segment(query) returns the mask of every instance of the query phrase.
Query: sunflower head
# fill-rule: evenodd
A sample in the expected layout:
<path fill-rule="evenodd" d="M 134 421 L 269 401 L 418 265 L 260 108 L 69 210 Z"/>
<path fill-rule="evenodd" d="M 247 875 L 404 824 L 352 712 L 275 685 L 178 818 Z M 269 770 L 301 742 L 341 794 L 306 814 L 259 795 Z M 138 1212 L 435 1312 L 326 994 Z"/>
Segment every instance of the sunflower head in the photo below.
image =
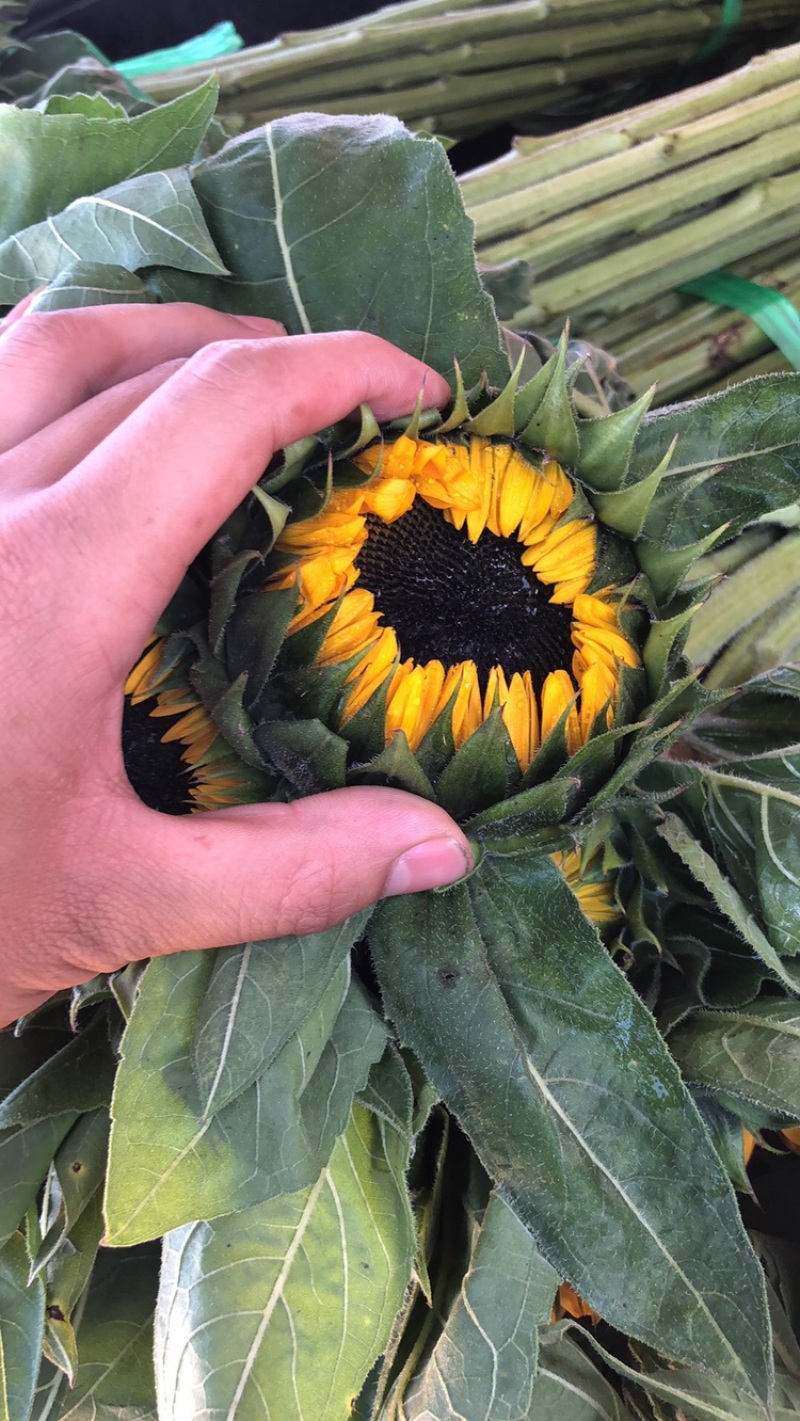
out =
<path fill-rule="evenodd" d="M 294 447 L 219 535 L 211 555 L 208 616 L 166 663 L 184 668 L 165 679 L 154 663 L 131 689 L 135 696 L 156 694 L 157 713 L 171 717 L 170 735 L 182 744 L 200 806 L 239 794 L 229 751 L 246 764 L 242 791 L 288 797 L 351 783 L 389 783 L 438 800 L 455 817 L 485 833 L 539 838 L 577 889 L 583 878 L 571 823 L 590 801 L 624 782 L 624 761 L 639 768 L 669 734 L 675 691 L 653 710 L 654 695 L 680 651 L 682 617 L 672 618 L 673 604 L 642 566 L 637 535 L 664 468 L 659 467 L 620 497 L 633 442 L 648 401 L 601 420 L 575 421 L 564 346 L 528 384 L 519 386 L 518 370 L 502 391 L 467 395 L 460 382 L 447 416 L 418 409 L 410 419 L 380 428 L 366 410 L 355 441 L 344 426 Z M 615 911 L 601 877 L 585 909 L 599 923 L 613 921 Z"/>
<path fill-rule="evenodd" d="M 471 814 L 539 782 L 598 740 L 617 734 L 646 701 L 645 642 L 652 618 L 652 597 L 629 537 L 618 525 L 609 469 L 613 464 L 620 484 L 645 403 L 603 421 L 603 443 L 574 420 L 563 348 L 531 382 L 520 388 L 516 374 L 502 392 L 469 400 L 461 384 L 446 418 L 417 411 L 411 420 L 379 429 L 367 420 L 355 444 L 308 454 L 281 472 L 283 499 L 295 483 L 301 492 L 268 556 L 264 586 L 276 598 L 295 596 L 275 680 L 289 714 L 316 715 L 349 746 L 348 759 L 362 777 L 368 766 L 398 769 L 413 758 L 429 792 L 455 813 Z"/>

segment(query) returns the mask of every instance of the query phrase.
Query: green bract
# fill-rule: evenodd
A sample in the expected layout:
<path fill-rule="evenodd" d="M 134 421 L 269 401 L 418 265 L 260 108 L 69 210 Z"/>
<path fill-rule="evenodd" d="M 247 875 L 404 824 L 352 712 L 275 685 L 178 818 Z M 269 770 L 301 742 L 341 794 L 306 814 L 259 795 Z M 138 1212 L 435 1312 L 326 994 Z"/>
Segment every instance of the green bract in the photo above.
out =
<path fill-rule="evenodd" d="M 397 428 L 331 428 L 285 452 L 215 539 L 162 618 L 159 669 L 135 694 L 181 688 L 217 727 L 193 771 L 209 802 L 303 795 L 349 783 L 387 783 L 441 799 L 476 842 L 476 871 L 453 889 L 387 901 L 327 933 L 158 959 L 75 991 L 72 1036 L 57 1003 L 19 1036 L 0 1032 L 0 1360 L 8 1415 L 262 1418 L 541 1418 L 582 1415 L 768 1418 L 774 1394 L 773 1332 L 779 1337 L 778 1396 L 797 1407 L 796 1347 L 777 1295 L 791 1263 L 744 1230 L 733 1187 L 746 1185 L 741 1130 L 779 1129 L 800 1121 L 800 1057 L 795 996 L 800 913 L 796 879 L 800 684 L 783 668 L 727 695 L 707 690 L 683 652 L 693 615 L 708 587 L 691 572 L 702 555 L 800 494 L 800 378 L 773 378 L 649 416 L 646 401 L 598 419 L 576 418 L 566 342 L 544 366 L 528 348 L 514 376 L 473 260 L 470 231 L 441 148 L 389 119 L 328 119 L 305 115 L 245 136 L 191 167 L 123 179 L 110 192 L 131 211 L 98 248 L 92 202 L 54 216 L 82 263 L 68 268 L 37 213 L 0 253 L 0 287 L 9 301 L 46 277 L 45 304 L 101 297 L 104 265 L 129 274 L 129 300 L 180 297 L 280 317 L 293 333 L 357 325 L 380 332 L 452 376 L 454 353 L 462 373 L 443 421 L 422 411 Z M 349 661 L 323 665 L 319 653 L 336 608 L 290 632 L 300 602 L 286 542 L 328 500 L 367 486 L 362 452 L 402 437 L 438 446 L 477 438 L 519 451 L 532 469 L 556 460 L 574 493 L 558 530 L 582 519 L 598 538 L 591 591 L 615 588 L 615 616 L 638 661 L 619 673 L 610 726 L 604 703 L 578 749 L 569 745 L 569 705 L 523 767 L 499 704 L 459 747 L 444 710 L 415 750 L 402 729 L 386 743 L 386 679 L 349 720 L 344 712 Z M 565 1280 L 601 1318 L 590 1333 L 552 1315 Z M 600 888 L 611 911 L 597 923 L 586 888 Z M 159 1283 L 152 1244 L 164 1236 Z"/>

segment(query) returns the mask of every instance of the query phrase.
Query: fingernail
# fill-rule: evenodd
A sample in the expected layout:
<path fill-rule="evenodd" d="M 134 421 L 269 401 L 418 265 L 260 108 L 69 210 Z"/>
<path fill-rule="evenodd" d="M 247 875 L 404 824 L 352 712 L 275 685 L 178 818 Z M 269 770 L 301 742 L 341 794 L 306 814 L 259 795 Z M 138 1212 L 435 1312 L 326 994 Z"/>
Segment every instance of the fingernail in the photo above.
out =
<path fill-rule="evenodd" d="M 275 334 L 276 330 L 286 335 L 286 328 L 281 322 L 268 318 L 253 316 L 237 315 L 235 318 L 242 324 L 260 333 L 267 334 Z M 268 331 L 264 328 L 269 328 Z"/>
<path fill-rule="evenodd" d="M 445 886 L 458 880 L 471 870 L 472 865 L 468 850 L 457 840 L 438 838 L 414 846 L 394 862 L 389 874 L 383 892 L 383 897 L 394 896 Z"/>

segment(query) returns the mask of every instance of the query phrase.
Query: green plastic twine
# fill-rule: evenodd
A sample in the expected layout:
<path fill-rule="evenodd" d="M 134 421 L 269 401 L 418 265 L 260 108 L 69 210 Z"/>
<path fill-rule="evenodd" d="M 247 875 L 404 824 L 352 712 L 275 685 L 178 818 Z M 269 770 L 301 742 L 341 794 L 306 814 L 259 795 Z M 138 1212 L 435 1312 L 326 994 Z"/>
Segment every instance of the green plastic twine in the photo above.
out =
<path fill-rule="evenodd" d="M 227 54 L 238 52 L 245 43 L 229 20 L 217 24 L 202 34 L 171 48 L 159 50 L 115 63 L 114 67 L 126 78 L 133 80 L 146 75 L 213 60 Z"/>
<path fill-rule="evenodd" d="M 716 28 L 697 52 L 692 57 L 689 63 L 694 64 L 701 62 L 715 54 L 726 42 L 730 34 L 742 20 L 743 0 L 723 0 L 722 14 Z"/>
<path fill-rule="evenodd" d="M 737 310 L 750 317 L 787 358 L 796 370 L 800 370 L 800 314 L 788 297 L 769 287 L 765 287 L 723 270 L 718 270 L 681 286 L 680 290 L 719 305 Z"/>

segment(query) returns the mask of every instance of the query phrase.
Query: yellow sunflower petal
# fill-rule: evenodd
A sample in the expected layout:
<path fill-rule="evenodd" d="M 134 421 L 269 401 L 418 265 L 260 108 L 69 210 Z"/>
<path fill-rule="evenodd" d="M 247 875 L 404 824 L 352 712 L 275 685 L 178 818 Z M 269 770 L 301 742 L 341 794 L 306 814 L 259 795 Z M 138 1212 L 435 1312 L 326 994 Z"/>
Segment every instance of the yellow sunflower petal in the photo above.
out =
<path fill-rule="evenodd" d="M 347 695 L 341 722 L 345 723 L 364 707 L 375 692 L 392 672 L 398 656 L 397 638 L 393 629 L 387 626 L 380 633 L 361 662 L 353 669 L 347 679 L 352 688 Z"/>
<path fill-rule="evenodd" d="M 565 730 L 568 753 L 573 754 L 581 745 L 579 716 L 575 704 L 576 692 L 570 677 L 565 670 L 560 669 L 550 673 L 545 679 L 541 695 L 541 738 L 543 742 L 555 727 L 565 711 L 571 706 L 566 722 Z"/>
<path fill-rule="evenodd" d="M 539 715 L 537 701 L 530 672 L 513 673 L 508 689 L 508 697 L 503 709 L 503 718 L 522 772 L 527 770 L 539 747 Z"/>
<path fill-rule="evenodd" d="M 471 661 L 465 661 L 459 668 L 461 675 L 452 711 L 452 727 L 455 747 L 459 748 L 479 727 L 483 719 L 479 679 L 476 664 Z"/>
<path fill-rule="evenodd" d="M 396 732 L 402 728 L 412 749 L 416 750 L 435 719 L 445 679 L 444 667 L 441 662 L 435 661 L 415 666 L 410 659 L 397 668 L 387 698 L 386 721 L 386 737 L 388 742 Z"/>
<path fill-rule="evenodd" d="M 375 480 L 366 490 L 365 505 L 369 510 L 388 523 L 394 522 L 411 508 L 416 494 L 414 483 L 407 479 L 397 478 Z"/>
<path fill-rule="evenodd" d="M 349 659 L 372 644 L 377 634 L 380 616 L 374 609 L 374 597 L 369 591 L 357 587 L 343 598 L 332 620 L 317 658 L 320 665 L 336 664 Z"/>

